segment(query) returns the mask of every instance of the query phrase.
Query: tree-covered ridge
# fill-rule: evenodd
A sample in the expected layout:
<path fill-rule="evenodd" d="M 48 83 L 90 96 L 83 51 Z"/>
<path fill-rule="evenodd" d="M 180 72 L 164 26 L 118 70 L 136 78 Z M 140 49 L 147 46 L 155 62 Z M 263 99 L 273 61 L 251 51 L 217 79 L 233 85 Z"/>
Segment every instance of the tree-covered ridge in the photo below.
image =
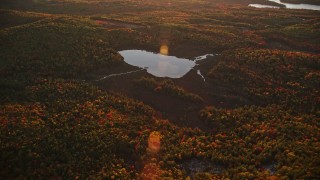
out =
<path fill-rule="evenodd" d="M 0 173 L 2 177 L 19 178 L 19 175 L 31 178 L 48 176 L 53 177 L 88 177 L 93 172 L 97 173 L 102 167 L 111 169 L 115 163 L 120 163 L 117 165 L 126 166 L 123 160 L 135 159 L 134 146 L 137 143 L 135 139 L 137 132 L 151 127 L 154 121 L 152 117 L 153 111 L 148 107 L 138 102 L 115 95 L 110 95 L 90 85 L 73 81 L 56 80 L 50 81 L 45 79 L 37 85 L 29 87 L 32 101 L 25 105 L 15 104 L 10 104 L 2 105 L 1 110 L 1 139 L 6 139 L 10 141 L 1 142 L 1 155 L 2 163 L 6 164 Z M 126 127 L 132 128 L 131 132 Z"/>
<path fill-rule="evenodd" d="M 142 171 L 144 165 L 138 162 L 151 161 L 159 170 L 158 176 L 166 177 L 182 178 L 187 172 L 184 168 L 190 160 L 195 159 L 202 161 L 208 161 L 216 166 L 221 168 L 219 177 L 224 176 L 235 178 L 246 178 L 275 176 L 293 178 L 313 178 L 317 176 L 318 170 L 316 166 L 319 143 L 318 127 L 317 122 L 319 118 L 315 115 L 295 115 L 295 112 L 284 110 L 279 106 L 273 105 L 264 108 L 253 106 L 231 110 L 212 108 L 207 108 L 200 112 L 201 117 L 212 129 L 212 133 L 205 133 L 196 129 L 177 128 L 168 122 L 154 117 L 154 111 L 149 107 L 135 101 L 115 95 L 109 95 L 95 87 L 87 84 L 61 80 L 42 80 L 39 84 L 28 88 L 31 92 L 32 102 L 26 105 L 14 104 L 1 105 L 1 139 L 7 139 L 1 146 L 1 158 L 6 165 L 1 174 L 5 177 L 11 177 L 15 174 L 22 174 L 26 177 L 40 177 L 44 176 L 59 177 L 85 177 L 92 176 L 136 178 L 146 172 Z M 161 150 L 157 156 L 152 159 L 153 155 L 147 152 L 147 142 L 148 136 L 154 131 L 161 133 Z"/>
<path fill-rule="evenodd" d="M 310 112 L 315 113 L 320 110 L 318 108 L 319 100 L 318 101 L 319 93 L 319 81 L 320 55 L 298 52 L 292 52 L 275 50 L 253 49 L 239 49 L 232 52 L 226 52 L 222 60 L 214 67 L 209 71 L 208 76 L 224 83 L 230 84 L 233 88 L 243 92 L 254 101 L 260 104 L 267 104 L 274 103 L 284 105 L 290 109 L 292 108 L 299 112 Z"/>
<path fill-rule="evenodd" d="M 40 13 L 26 12 L 22 12 L 18 11 L 8 10 L 1 9 L 0 11 L 1 17 L 2 17 L 0 21 L 1 26 L 0 27 L 1 29 L 6 28 L 17 26 L 25 24 L 32 23 L 36 21 L 40 20 L 51 15 L 47 14 Z"/>
<path fill-rule="evenodd" d="M 174 97 L 184 99 L 190 101 L 196 102 L 200 102 L 204 100 L 198 95 L 193 93 L 191 93 L 180 87 L 176 85 L 175 85 L 173 81 L 169 79 L 158 82 L 153 78 L 142 77 L 142 78 L 136 80 L 135 82 L 139 85 L 146 88 L 147 89 L 157 93 L 164 94 Z"/>
<path fill-rule="evenodd" d="M 0 178 L 11 179 L 17 178 L 98 179 L 142 179 L 146 178 L 169 179 L 314 179 L 319 178 L 319 58 L 319 13 L 299 10 L 261 10 L 238 6 L 211 5 L 208 1 L 192 1 L 182 8 L 179 3 L 170 5 L 165 1 L 135 1 L 117 0 L 105 2 L 92 1 L 78 2 L 58 0 L 49 2 L 39 1 L 28 8 L 38 12 L 49 12 L 57 14 L 38 13 L 8 10 L 0 10 L 0 15 L 14 20 L 0 19 L 0 163 Z M 162 43 L 167 43 L 171 53 L 192 57 L 190 51 L 221 54 L 214 65 L 204 68 L 206 84 L 202 86 L 202 79 L 196 75 L 189 83 L 197 78 L 201 80 L 199 88 L 220 88 L 250 101 L 229 106 L 225 109 L 214 105 L 219 104 L 219 99 L 208 99 L 216 94 L 209 92 L 199 92 L 183 87 L 185 82 L 155 78 L 145 78 L 134 76 L 137 81 L 134 87 L 145 86 L 137 89 L 128 86 L 128 91 L 150 89 L 152 93 L 170 95 L 166 99 L 179 97 L 179 102 L 193 104 L 196 108 L 185 106 L 199 116 L 199 123 L 204 123 L 208 130 L 172 125 L 172 119 L 164 120 L 161 112 L 146 105 L 140 101 L 106 91 L 110 84 L 96 79 L 125 64 L 116 50 L 146 48 L 156 52 Z M 130 76 L 112 80 L 123 85 L 122 80 Z M 185 116 L 181 119 L 187 124 L 190 117 Z M 91 16 L 79 16 L 66 14 L 88 14 Z M 118 23 L 115 27 L 107 24 Z M 200 61 L 198 68 L 203 66 Z"/>
<path fill-rule="evenodd" d="M 2 68 L 8 76 L 17 75 L 22 75 L 48 77 L 77 77 L 81 74 L 91 72 L 98 67 L 103 68 L 122 62 L 122 57 L 116 52 L 109 48 L 108 44 L 103 39 L 99 39 L 99 35 L 99 31 L 95 30 L 89 22 L 81 21 L 78 19 L 62 17 L 58 18 L 49 18 L 29 24 L 5 29 L 1 31 L 1 51 L 2 57 L 1 62 L 7 66 Z"/>
<path fill-rule="evenodd" d="M 315 178 L 319 176 L 318 169 L 316 164 L 318 160 L 317 151 L 319 151 L 319 133 L 318 135 L 319 127 L 317 123 L 320 118 L 316 115 L 294 115 L 297 113 L 284 110 L 279 106 L 271 105 L 264 108 L 256 106 L 240 108 L 232 110 L 223 109 L 219 109 L 211 107 L 203 110 L 201 114 L 202 119 L 207 122 L 220 137 L 218 145 L 226 149 L 222 152 L 229 152 L 229 157 L 223 160 L 233 165 L 241 161 L 241 164 L 249 164 L 244 169 L 252 168 L 253 161 L 255 168 L 266 169 L 276 174 L 280 174 L 289 178 Z M 232 161 L 233 158 L 241 158 L 236 160 Z M 236 164 L 235 167 L 240 168 Z"/>

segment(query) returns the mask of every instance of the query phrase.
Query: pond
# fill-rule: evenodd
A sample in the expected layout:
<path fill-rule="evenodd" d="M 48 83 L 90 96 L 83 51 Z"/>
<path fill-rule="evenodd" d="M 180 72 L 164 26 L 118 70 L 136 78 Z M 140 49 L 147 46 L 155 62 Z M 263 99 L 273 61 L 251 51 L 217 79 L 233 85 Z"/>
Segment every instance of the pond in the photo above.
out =
<path fill-rule="evenodd" d="M 250 7 L 261 8 L 274 8 L 279 9 L 279 7 L 275 6 L 268 5 L 256 4 L 249 4 Z"/>
<path fill-rule="evenodd" d="M 279 4 L 285 5 L 286 8 L 291 9 L 301 9 L 316 10 L 320 10 L 320 6 L 319 5 L 303 4 L 298 4 L 284 3 L 279 0 L 269 0 L 267 1 L 275 2 Z M 263 8 L 276 8 L 276 6 L 272 6 L 259 4 L 249 4 L 250 7 Z"/>
<path fill-rule="evenodd" d="M 196 66 L 196 62 L 204 59 L 209 56 L 213 56 L 213 54 L 209 54 L 202 56 L 197 57 L 193 60 L 171 56 L 164 55 L 159 53 L 159 54 L 142 50 L 122 50 L 124 51 L 119 51 L 120 55 L 124 57 L 124 61 L 129 64 L 133 66 L 139 67 L 147 70 L 147 72 L 157 77 L 180 78 L 187 74 L 190 70 Z"/>

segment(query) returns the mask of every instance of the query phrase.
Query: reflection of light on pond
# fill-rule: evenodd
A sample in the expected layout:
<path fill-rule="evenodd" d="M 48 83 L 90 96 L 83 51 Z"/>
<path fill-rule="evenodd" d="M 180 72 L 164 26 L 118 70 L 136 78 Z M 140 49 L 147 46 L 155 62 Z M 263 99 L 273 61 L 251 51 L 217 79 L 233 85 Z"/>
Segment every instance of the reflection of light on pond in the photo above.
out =
<path fill-rule="evenodd" d="M 285 5 L 287 7 L 285 8 L 292 9 L 303 9 L 316 10 L 320 10 L 320 6 L 319 5 L 303 4 L 304 3 L 299 4 L 285 3 L 284 3 L 279 0 L 269 0 L 269 1 L 278 3 L 279 4 Z"/>
<path fill-rule="evenodd" d="M 280 7 L 268 5 L 256 4 L 249 4 L 249 7 L 262 8 L 272 8 L 279 9 Z"/>
<path fill-rule="evenodd" d="M 168 55 L 169 53 L 169 49 L 167 45 L 162 45 L 160 48 L 160 54 L 164 55 Z"/>
<path fill-rule="evenodd" d="M 183 58 L 179 58 L 174 56 L 162 55 L 168 53 L 168 47 L 165 45 L 160 47 L 160 53 L 157 54 L 152 52 L 148 52 L 143 50 L 127 50 L 119 51 L 120 55 L 123 56 L 125 62 L 133 66 L 139 67 L 143 69 L 146 69 L 148 73 L 158 77 L 181 78 L 197 65 L 199 61 L 206 59 L 209 57 L 217 56 L 220 54 L 207 54 L 193 58 L 193 60 Z M 113 74 L 112 76 L 127 74 L 132 72 L 126 72 L 128 73 Z M 204 78 L 199 71 L 196 73 L 203 78 Z M 103 78 L 111 77 L 111 74 Z"/>
<path fill-rule="evenodd" d="M 316 10 L 320 10 L 320 6 L 319 5 L 303 4 L 298 4 L 284 3 L 279 0 L 267 0 L 269 1 L 277 3 L 285 6 L 285 8 L 290 9 L 301 9 Z M 256 4 L 249 4 L 250 7 L 263 8 L 280 8 L 278 7 L 268 5 Z"/>
<path fill-rule="evenodd" d="M 161 54 L 157 54 L 150 52 L 139 50 L 125 50 L 118 52 L 124 57 L 124 61 L 129 64 L 135 66 L 142 68 L 146 68 L 148 73 L 149 73 L 157 77 L 182 78 L 180 77 L 182 77 L 192 69 L 195 66 L 196 62 L 188 59 L 180 58 L 173 56 L 168 56 Z M 164 52 L 165 53 L 166 52 L 166 48 L 162 48 Z"/>

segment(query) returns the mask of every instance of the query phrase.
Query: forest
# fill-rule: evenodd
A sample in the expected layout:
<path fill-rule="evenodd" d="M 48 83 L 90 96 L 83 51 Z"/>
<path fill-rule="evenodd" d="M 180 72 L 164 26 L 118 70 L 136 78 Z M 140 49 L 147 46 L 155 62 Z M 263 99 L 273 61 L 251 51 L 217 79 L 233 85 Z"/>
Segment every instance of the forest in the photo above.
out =
<path fill-rule="evenodd" d="M 200 179 L 320 179 L 320 170 L 320 11 L 285 8 L 275 2 L 260 0 L 109 0 L 2 0 L 0 7 L 0 179 Z M 164 56 L 188 59 L 196 64 L 181 78 L 158 77 L 149 73 L 147 69 L 130 65 L 119 52 L 125 50 L 142 50 L 162 55 L 164 45 L 167 49 Z M 281 0 L 286 3 L 319 5 L 319 1 Z M 254 4 L 276 5 L 281 8 L 254 8 L 247 5 Z"/>

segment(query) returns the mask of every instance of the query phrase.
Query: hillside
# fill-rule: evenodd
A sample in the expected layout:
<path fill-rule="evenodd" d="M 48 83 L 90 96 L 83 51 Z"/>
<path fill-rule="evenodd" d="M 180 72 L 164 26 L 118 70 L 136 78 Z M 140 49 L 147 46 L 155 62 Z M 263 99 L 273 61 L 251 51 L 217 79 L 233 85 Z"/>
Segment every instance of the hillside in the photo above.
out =
<path fill-rule="evenodd" d="M 0 178 L 7 179 L 52 178 L 65 179 L 216 179 L 317 179 L 320 175 L 319 113 L 320 43 L 320 11 L 280 9 L 259 9 L 247 7 L 248 2 L 220 1 L 131 1 L 127 0 L 101 1 L 28 1 L 15 0 L 1 2 L 0 7 L 0 74 Z M 155 77 L 147 69 L 128 65 L 118 51 L 136 49 L 159 53 L 164 46 L 168 48 L 167 55 L 193 60 L 197 64 L 181 78 Z M 200 56 L 211 54 L 202 60 L 196 61 Z"/>

